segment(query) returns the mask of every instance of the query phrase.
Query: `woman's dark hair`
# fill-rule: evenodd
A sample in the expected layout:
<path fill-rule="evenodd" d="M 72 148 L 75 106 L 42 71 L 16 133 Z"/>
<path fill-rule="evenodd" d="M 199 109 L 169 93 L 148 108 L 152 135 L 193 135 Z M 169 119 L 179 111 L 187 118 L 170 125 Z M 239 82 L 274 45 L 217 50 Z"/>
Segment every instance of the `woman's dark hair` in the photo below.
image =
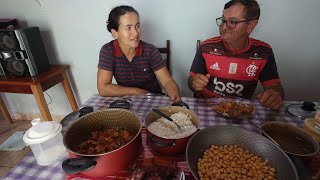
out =
<path fill-rule="evenodd" d="M 114 8 L 113 8 L 109 14 L 108 20 L 107 23 L 107 28 L 110 33 L 112 28 L 113 29 L 117 31 L 118 31 L 119 26 L 119 22 L 120 16 L 121 16 L 130 12 L 134 12 L 135 13 L 139 16 L 138 12 L 132 7 L 131 6 L 121 5 L 122 6 L 118 6 Z"/>
<path fill-rule="evenodd" d="M 258 20 L 260 16 L 260 8 L 256 0 L 232 0 L 225 4 L 224 9 L 227 9 L 232 6 L 238 4 L 243 4 L 241 5 L 245 6 L 244 13 L 244 18 L 247 20 Z"/>

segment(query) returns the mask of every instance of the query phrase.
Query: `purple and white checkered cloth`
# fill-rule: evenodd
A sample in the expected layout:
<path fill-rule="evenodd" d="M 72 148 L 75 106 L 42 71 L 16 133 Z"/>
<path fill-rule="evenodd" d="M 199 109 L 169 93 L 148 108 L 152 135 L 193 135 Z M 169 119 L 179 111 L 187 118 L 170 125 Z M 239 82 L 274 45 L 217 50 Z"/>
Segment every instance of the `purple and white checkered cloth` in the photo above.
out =
<path fill-rule="evenodd" d="M 61 164 L 62 161 L 58 161 L 52 165 L 48 166 L 41 166 L 37 164 L 36 160 L 31 151 L 29 152 L 28 152 L 26 156 L 12 168 L 1 178 L 4 180 L 34 180 L 61 180 L 65 178 L 65 174 L 62 169 Z"/>
<path fill-rule="evenodd" d="M 108 107 L 113 100 L 125 99 L 129 101 L 131 105 L 130 109 L 138 114 L 143 122 L 145 118 L 152 110 L 152 108 L 156 108 L 164 106 L 170 106 L 171 104 L 169 97 L 165 96 L 126 96 L 121 98 L 117 97 L 102 97 L 98 95 L 95 95 L 89 99 L 83 106 L 101 106 Z M 213 98 L 209 99 L 201 98 L 197 98 L 183 97 L 182 101 L 188 104 L 191 110 L 197 114 L 200 120 L 200 129 L 212 126 L 221 125 L 231 124 L 235 125 L 228 119 L 214 112 L 210 106 L 219 102 L 221 100 L 218 98 Z M 257 101 L 250 101 L 254 106 L 254 113 L 251 120 L 259 126 L 267 121 L 280 121 L 288 123 L 295 125 L 299 127 L 303 127 L 303 120 L 300 119 L 286 113 L 284 108 L 279 111 L 273 111 L 265 107 Z M 236 124 L 236 126 L 240 126 L 250 130 L 254 130 L 254 127 L 244 121 L 239 124 Z"/>
<path fill-rule="evenodd" d="M 43 180 L 56 180 L 65 179 L 66 175 L 61 168 L 61 163 L 63 159 L 50 166 L 42 166 L 38 165 L 31 151 L 25 157 L 5 174 L 2 178 L 5 180 L 16 180 L 14 179 L 32 180 L 36 179 Z M 171 104 L 169 97 L 163 96 L 128 96 L 120 98 L 118 97 L 101 97 L 97 95 L 93 95 L 83 106 L 108 107 L 113 100 L 126 99 L 132 104 L 130 109 L 138 114 L 143 122 L 145 118 L 152 110 L 152 108 L 156 108 L 164 106 L 170 106 Z M 184 97 L 181 99 L 189 105 L 190 109 L 196 113 L 200 120 L 200 129 L 212 126 L 229 124 L 233 124 L 230 120 L 223 117 L 213 111 L 210 105 L 217 103 L 220 99 L 207 99 Z M 303 127 L 303 121 L 295 117 L 285 113 L 285 108 L 278 112 L 270 110 L 264 107 L 257 101 L 251 101 L 255 109 L 254 114 L 251 120 L 259 126 L 264 122 L 269 121 L 283 121 L 295 125 L 299 127 Z M 254 130 L 254 127 L 253 127 L 244 121 L 234 125 L 243 127 L 250 130 Z"/>

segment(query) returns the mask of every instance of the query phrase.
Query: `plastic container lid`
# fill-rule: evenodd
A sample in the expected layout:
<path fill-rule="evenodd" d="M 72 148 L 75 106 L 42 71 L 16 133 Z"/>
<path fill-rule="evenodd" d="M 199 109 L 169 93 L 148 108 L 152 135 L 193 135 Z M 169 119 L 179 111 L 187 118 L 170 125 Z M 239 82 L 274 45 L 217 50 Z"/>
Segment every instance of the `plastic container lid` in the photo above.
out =
<path fill-rule="evenodd" d="M 28 129 L 24 135 L 23 139 L 26 144 L 38 144 L 46 141 L 54 137 L 59 133 L 61 132 L 62 127 L 60 123 L 52 122 L 41 122 L 36 124 L 29 129 Z"/>
<path fill-rule="evenodd" d="M 315 104 L 311 102 L 303 102 L 303 104 L 289 104 L 286 109 L 286 111 L 290 114 L 300 118 L 310 118 L 314 117 L 316 113 Z"/>

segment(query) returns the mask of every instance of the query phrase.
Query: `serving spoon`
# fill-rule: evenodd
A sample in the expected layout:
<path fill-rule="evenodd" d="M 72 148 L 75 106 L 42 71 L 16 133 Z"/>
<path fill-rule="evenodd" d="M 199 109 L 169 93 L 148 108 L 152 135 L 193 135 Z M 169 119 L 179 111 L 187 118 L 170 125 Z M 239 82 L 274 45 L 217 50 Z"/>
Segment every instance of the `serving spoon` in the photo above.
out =
<path fill-rule="evenodd" d="M 264 135 L 271 141 L 276 145 L 279 147 L 281 147 L 272 137 L 268 135 L 265 131 L 250 120 L 245 116 L 240 113 L 241 114 L 239 114 L 242 119 L 246 121 L 251 125 L 257 129 L 258 131 Z"/>
<path fill-rule="evenodd" d="M 184 126 L 181 126 L 178 124 L 171 118 L 167 115 L 160 111 L 160 110 L 153 108 L 154 113 L 155 112 L 162 117 L 163 117 L 168 120 L 172 122 L 177 126 L 180 131 L 181 132 L 185 131 L 188 129 Z"/>

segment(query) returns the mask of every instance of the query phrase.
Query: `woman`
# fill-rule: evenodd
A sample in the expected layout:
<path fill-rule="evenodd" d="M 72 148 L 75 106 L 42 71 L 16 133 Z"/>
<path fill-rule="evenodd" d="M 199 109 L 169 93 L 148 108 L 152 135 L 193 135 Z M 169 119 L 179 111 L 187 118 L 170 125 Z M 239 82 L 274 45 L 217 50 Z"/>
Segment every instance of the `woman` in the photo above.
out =
<path fill-rule="evenodd" d="M 129 6 L 117 6 L 110 12 L 107 24 L 108 31 L 111 32 L 115 40 L 103 45 L 100 51 L 99 60 L 97 80 L 99 95 L 104 96 L 143 95 L 149 93 L 162 93 L 159 83 L 160 83 L 173 103 L 181 101 L 181 98 L 178 86 L 170 74 L 167 68 L 166 63 L 162 58 L 160 53 L 156 47 L 140 40 L 141 34 L 139 15 L 135 9 Z M 115 77 L 117 84 L 112 84 L 112 77 Z"/>

